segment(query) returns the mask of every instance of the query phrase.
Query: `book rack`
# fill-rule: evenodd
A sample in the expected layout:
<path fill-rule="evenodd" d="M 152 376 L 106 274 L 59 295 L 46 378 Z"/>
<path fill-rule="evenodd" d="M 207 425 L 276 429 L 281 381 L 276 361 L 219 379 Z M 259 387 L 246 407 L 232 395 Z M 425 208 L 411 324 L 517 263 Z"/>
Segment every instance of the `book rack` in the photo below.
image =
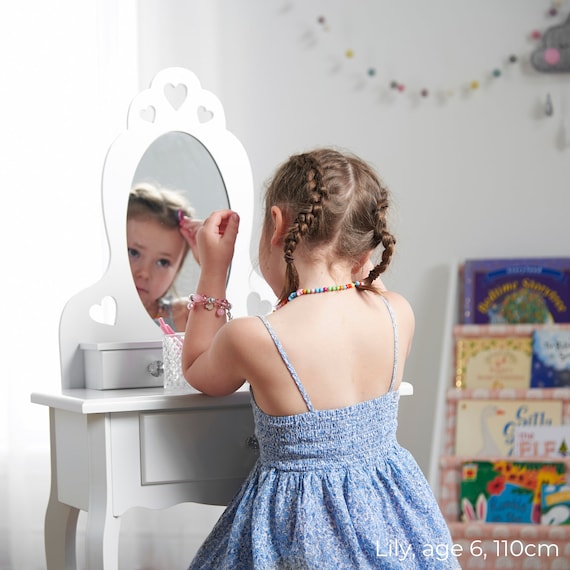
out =
<path fill-rule="evenodd" d="M 528 569 L 553 570 L 570 569 L 570 525 L 551 526 L 542 524 L 490 523 L 479 521 L 462 522 L 460 510 L 460 490 L 462 465 L 470 460 L 491 461 L 504 460 L 517 461 L 517 457 L 479 456 L 459 456 L 455 454 L 455 443 L 458 403 L 462 400 L 553 400 L 562 402 L 562 424 L 570 424 L 570 388 L 497 388 L 455 388 L 455 355 L 454 328 L 458 323 L 460 294 L 459 281 L 459 265 L 450 269 L 449 296 L 446 319 L 446 337 L 443 344 L 431 460 L 430 482 L 451 532 L 456 555 L 463 569 L 476 568 Z M 525 457 L 519 461 L 530 462 L 564 462 L 570 483 L 570 457 L 550 459 Z M 469 325 L 470 334 L 476 336 L 478 327 L 486 334 L 493 325 Z M 529 325 L 513 325 L 523 333 L 528 332 Z M 501 325 L 496 325 L 499 335 Z"/>

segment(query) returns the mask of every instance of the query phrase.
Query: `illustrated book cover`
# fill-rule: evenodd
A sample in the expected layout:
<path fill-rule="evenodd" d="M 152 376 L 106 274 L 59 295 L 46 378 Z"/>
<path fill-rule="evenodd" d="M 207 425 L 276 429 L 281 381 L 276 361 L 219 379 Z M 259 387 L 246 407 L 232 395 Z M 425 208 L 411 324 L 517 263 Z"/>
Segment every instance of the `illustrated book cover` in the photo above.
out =
<path fill-rule="evenodd" d="M 570 329 L 543 329 L 533 331 L 532 346 L 532 357 L 530 386 L 536 388 L 570 387 Z"/>
<path fill-rule="evenodd" d="M 566 525 L 570 524 L 570 485 L 564 483 L 562 484 L 547 484 L 543 486 L 542 491 L 541 524 L 550 525 Z"/>
<path fill-rule="evenodd" d="M 498 336 L 464 337 L 459 333 L 455 342 L 455 388 L 482 388 L 491 389 L 514 388 L 526 389 L 530 387 L 532 349 L 532 339 L 530 335 L 524 337 L 518 336 L 510 336 L 504 337 Z"/>
<path fill-rule="evenodd" d="M 565 465 L 561 462 L 544 463 L 540 462 L 503 461 L 471 461 L 462 463 L 460 491 L 460 510 L 462 522 L 479 521 L 502 523 L 517 523 L 540 524 L 543 519 L 543 489 L 547 486 L 557 486 L 565 483 Z"/>
<path fill-rule="evenodd" d="M 457 403 L 455 450 L 455 455 L 479 458 L 509 457 L 513 455 L 514 441 L 514 431 L 516 426 L 553 426 L 562 424 L 563 404 L 561 400 L 484 399 L 459 399 Z"/>
<path fill-rule="evenodd" d="M 570 425 L 564 425 L 530 426 L 522 425 L 515 427 L 514 432 L 513 455 L 522 458 L 564 458 L 570 456 Z"/>
<path fill-rule="evenodd" d="M 462 269 L 462 305 L 461 310 L 463 323 L 496 324 L 570 322 L 570 258 L 538 258 L 514 259 L 476 259 L 466 260 Z"/>

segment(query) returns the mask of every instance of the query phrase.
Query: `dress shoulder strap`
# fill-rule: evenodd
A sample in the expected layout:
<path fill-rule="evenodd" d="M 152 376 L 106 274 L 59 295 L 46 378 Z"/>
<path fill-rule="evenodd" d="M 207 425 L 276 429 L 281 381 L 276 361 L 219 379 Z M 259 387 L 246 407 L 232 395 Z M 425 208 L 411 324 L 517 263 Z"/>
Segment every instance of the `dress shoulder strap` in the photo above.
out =
<path fill-rule="evenodd" d="M 391 304 L 385 296 L 381 296 L 387 308 L 391 318 L 393 327 L 394 339 L 394 358 L 393 371 L 389 389 L 389 392 L 393 391 L 393 388 L 396 380 L 397 374 L 399 346 L 398 337 L 398 328 L 396 319 L 394 311 Z"/>
<path fill-rule="evenodd" d="M 259 318 L 263 322 L 269 333 L 282 359 L 293 379 L 309 411 L 314 412 L 314 408 L 301 382 L 283 347 L 274 330 L 265 317 L 260 315 Z"/>

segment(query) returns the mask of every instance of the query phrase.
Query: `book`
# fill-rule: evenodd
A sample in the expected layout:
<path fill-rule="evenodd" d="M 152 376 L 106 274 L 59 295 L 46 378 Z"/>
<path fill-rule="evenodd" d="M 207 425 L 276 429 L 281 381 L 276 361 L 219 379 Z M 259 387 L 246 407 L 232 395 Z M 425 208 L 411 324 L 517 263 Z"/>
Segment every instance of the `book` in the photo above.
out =
<path fill-rule="evenodd" d="M 570 387 L 570 330 L 543 329 L 533 331 L 532 344 L 532 352 L 530 385 L 534 388 Z"/>
<path fill-rule="evenodd" d="M 476 521 L 503 523 L 519 523 L 540 524 L 543 516 L 543 489 L 548 485 L 560 485 L 565 483 L 565 465 L 561 462 L 524 462 L 504 460 L 500 461 L 471 461 L 462 463 L 461 470 L 460 497 L 460 506 L 461 520 L 465 522 Z"/>
<path fill-rule="evenodd" d="M 544 484 L 542 490 L 541 517 L 541 524 L 548 525 L 566 525 L 570 524 L 570 485 L 564 484 Z"/>
<path fill-rule="evenodd" d="M 462 269 L 462 301 L 461 314 L 464 323 L 495 324 L 570 322 L 570 258 L 536 258 L 514 259 L 476 259 L 466 260 Z"/>
<path fill-rule="evenodd" d="M 514 427 L 513 453 L 516 457 L 523 458 L 562 458 L 570 456 L 570 425 L 529 426 L 523 425 Z"/>
<path fill-rule="evenodd" d="M 492 389 L 515 388 L 526 389 L 530 388 L 532 348 L 532 339 L 531 335 L 523 336 L 485 336 L 479 337 L 461 336 L 460 330 L 456 336 L 455 351 L 455 388 L 481 388 Z"/>
<path fill-rule="evenodd" d="M 562 425 L 563 404 L 561 400 L 484 399 L 459 399 L 457 405 L 455 443 L 455 456 L 469 456 L 473 458 L 481 458 L 509 457 L 513 455 L 514 441 L 514 431 L 516 426 L 523 426 Z"/>

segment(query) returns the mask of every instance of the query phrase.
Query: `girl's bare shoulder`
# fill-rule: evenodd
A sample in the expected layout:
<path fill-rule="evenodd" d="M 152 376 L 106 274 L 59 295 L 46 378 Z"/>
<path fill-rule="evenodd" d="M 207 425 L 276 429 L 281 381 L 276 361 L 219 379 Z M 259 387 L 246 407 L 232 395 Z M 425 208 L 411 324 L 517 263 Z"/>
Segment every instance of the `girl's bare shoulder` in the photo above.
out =
<path fill-rule="evenodd" d="M 227 323 L 220 331 L 224 336 L 229 341 L 237 348 L 241 347 L 247 349 L 253 346 L 259 346 L 259 342 L 262 342 L 264 338 L 269 338 L 264 326 L 259 317 L 249 316 L 243 317 L 235 318 Z"/>
<path fill-rule="evenodd" d="M 404 296 L 394 291 L 385 290 L 381 293 L 389 302 L 394 312 L 400 329 L 404 330 L 407 329 L 410 334 L 413 334 L 415 326 L 415 318 L 412 306 Z"/>
<path fill-rule="evenodd" d="M 394 291 L 388 290 L 383 290 L 382 295 L 389 301 L 392 306 L 397 312 L 401 312 L 403 317 L 409 317 L 413 318 L 413 310 L 411 305 L 407 299 L 402 295 Z"/>

